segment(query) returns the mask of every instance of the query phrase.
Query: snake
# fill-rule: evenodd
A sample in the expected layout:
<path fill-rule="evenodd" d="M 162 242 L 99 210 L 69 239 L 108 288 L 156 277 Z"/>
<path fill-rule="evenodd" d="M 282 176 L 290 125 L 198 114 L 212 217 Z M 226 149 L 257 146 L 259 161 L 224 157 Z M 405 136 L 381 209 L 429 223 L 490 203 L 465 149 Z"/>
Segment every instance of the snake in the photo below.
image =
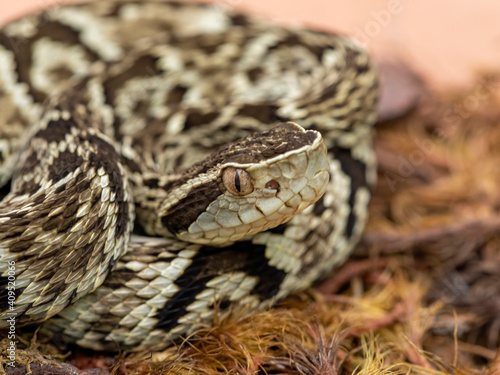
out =
<path fill-rule="evenodd" d="M 234 10 L 222 3 L 201 3 L 142 0 L 113 0 L 51 6 L 46 10 L 11 21 L 0 29 L 0 181 L 5 193 L 0 205 L 0 330 L 37 328 L 39 336 L 95 350 L 117 351 L 161 350 L 188 336 L 228 311 L 267 309 L 289 295 L 306 289 L 344 262 L 362 234 L 366 221 L 371 188 L 376 180 L 376 162 L 372 144 L 378 96 L 378 75 L 376 65 L 360 44 L 348 36 L 298 25 L 283 25 Z"/>

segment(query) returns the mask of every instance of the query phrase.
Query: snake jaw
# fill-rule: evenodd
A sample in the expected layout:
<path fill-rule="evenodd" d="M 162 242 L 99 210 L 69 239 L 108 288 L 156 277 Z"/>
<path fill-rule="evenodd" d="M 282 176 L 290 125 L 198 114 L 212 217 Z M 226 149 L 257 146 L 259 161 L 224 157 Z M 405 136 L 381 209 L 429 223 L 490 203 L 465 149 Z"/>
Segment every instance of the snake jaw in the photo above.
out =
<path fill-rule="evenodd" d="M 329 168 L 327 158 L 327 152 L 321 136 L 318 132 L 310 130 L 306 131 L 298 125 L 293 123 L 282 124 L 285 131 L 294 133 L 294 137 L 299 137 L 304 144 L 281 154 L 257 163 L 249 164 L 227 163 L 228 168 L 242 168 L 251 178 L 253 189 L 251 193 L 241 196 L 234 194 L 229 190 L 224 189 L 224 193 L 218 196 L 196 219 L 186 230 L 177 234 L 177 238 L 187 241 L 218 246 L 226 245 L 249 237 L 259 232 L 273 228 L 288 221 L 295 215 L 299 213 L 317 201 L 324 193 L 329 180 Z"/>

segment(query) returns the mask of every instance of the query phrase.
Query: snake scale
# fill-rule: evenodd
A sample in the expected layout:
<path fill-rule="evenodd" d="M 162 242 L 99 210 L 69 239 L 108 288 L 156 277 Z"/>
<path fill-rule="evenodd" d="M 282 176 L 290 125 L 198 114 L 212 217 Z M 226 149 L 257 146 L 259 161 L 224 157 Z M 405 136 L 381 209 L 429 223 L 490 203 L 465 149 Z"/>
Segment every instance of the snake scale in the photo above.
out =
<path fill-rule="evenodd" d="M 178 2 L 125 0 L 58 6 L 4 25 L 0 32 L 0 183 L 12 185 L 0 205 L 0 329 L 8 329 L 8 319 L 14 314 L 17 327 L 39 325 L 39 334 L 96 350 L 125 350 L 161 349 L 186 336 L 231 307 L 266 308 L 291 293 L 302 290 L 343 262 L 359 239 L 366 221 L 370 189 L 376 177 L 372 138 L 378 92 L 377 72 L 369 56 L 353 41 L 340 35 L 303 28 L 281 26 L 214 5 Z"/>

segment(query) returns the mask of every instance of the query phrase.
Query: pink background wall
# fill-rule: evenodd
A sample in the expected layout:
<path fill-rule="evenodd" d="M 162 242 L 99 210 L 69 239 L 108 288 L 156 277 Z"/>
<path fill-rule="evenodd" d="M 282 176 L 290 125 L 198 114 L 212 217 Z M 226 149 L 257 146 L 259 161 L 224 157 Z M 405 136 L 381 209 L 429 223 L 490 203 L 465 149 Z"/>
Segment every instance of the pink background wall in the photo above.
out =
<path fill-rule="evenodd" d="M 471 83 L 478 71 L 493 70 L 500 66 L 500 2 L 496 0 L 483 0 L 474 2 L 469 0 L 390 0 L 359 0 L 349 2 L 345 0 L 217 0 L 222 5 L 246 9 L 252 12 L 270 16 L 281 22 L 301 22 L 352 34 L 364 40 L 372 51 L 382 57 L 397 56 L 410 63 L 434 85 L 440 88 Z M 0 23 L 34 10 L 69 1 L 53 0 L 0 0 Z"/>

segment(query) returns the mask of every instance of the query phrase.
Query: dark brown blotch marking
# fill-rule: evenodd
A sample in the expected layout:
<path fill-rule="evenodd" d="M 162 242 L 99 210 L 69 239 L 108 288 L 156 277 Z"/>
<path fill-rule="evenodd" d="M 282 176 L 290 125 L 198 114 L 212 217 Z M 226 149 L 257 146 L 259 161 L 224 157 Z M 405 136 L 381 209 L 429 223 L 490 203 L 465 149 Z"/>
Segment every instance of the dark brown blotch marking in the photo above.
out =
<path fill-rule="evenodd" d="M 37 23 L 38 28 L 36 34 L 31 38 L 19 38 L 8 36 L 0 32 L 0 45 L 13 52 L 14 57 L 16 64 L 16 71 L 20 81 L 28 84 L 29 94 L 34 98 L 36 102 L 43 102 L 47 97 L 45 94 L 35 89 L 31 82 L 31 70 L 33 59 L 33 48 L 35 43 L 42 38 L 48 38 L 54 41 L 61 42 L 69 46 L 78 44 L 85 47 L 80 41 L 80 37 L 79 33 L 70 27 L 51 20 L 50 12 L 42 12 L 32 21 Z M 98 58 L 94 51 L 86 49 L 88 55 L 89 61 L 96 61 Z"/>
<path fill-rule="evenodd" d="M 285 233 L 287 226 L 288 228 L 287 224 L 282 224 L 268 230 L 268 232 L 272 233 L 277 234 L 283 235 Z"/>
<path fill-rule="evenodd" d="M 232 24 L 236 26 L 248 26 L 250 23 L 249 19 L 247 16 L 240 14 L 239 14 L 232 16 L 231 19 Z"/>
<path fill-rule="evenodd" d="M 320 61 L 321 61 L 323 54 L 325 50 L 325 47 L 306 43 L 301 39 L 299 35 L 292 33 L 288 35 L 288 36 L 269 48 L 270 51 L 278 49 L 285 47 L 302 46 L 308 50 Z"/>
<path fill-rule="evenodd" d="M 89 155 L 90 166 L 98 170 L 102 167 L 105 170 L 109 177 L 109 184 L 110 190 L 116 194 L 115 202 L 118 204 L 118 211 L 117 215 L 118 219 L 117 223 L 116 236 L 119 237 L 123 235 L 128 224 L 129 218 L 129 206 L 125 199 L 125 189 L 123 183 L 123 177 L 116 162 L 121 161 L 121 157 L 116 151 L 112 145 L 98 137 L 93 135 L 87 135 L 87 139 L 90 144 L 97 148 L 97 152 Z"/>
<path fill-rule="evenodd" d="M 123 160 L 124 164 L 131 172 L 135 173 L 139 173 L 142 171 L 141 167 L 133 160 L 125 157 L 121 160 Z"/>
<path fill-rule="evenodd" d="M 60 181 L 62 179 L 70 173 L 74 172 L 78 167 L 82 165 L 83 159 L 75 153 L 67 150 L 59 153 L 58 157 L 54 159 L 53 164 L 48 167 L 49 173 L 48 179 L 54 182 Z"/>
<path fill-rule="evenodd" d="M 209 124 L 219 116 L 219 114 L 215 112 L 209 113 L 204 113 L 193 111 L 187 115 L 184 125 L 184 130 L 188 130 L 192 128 Z"/>
<path fill-rule="evenodd" d="M 57 120 L 52 120 L 47 124 L 46 128 L 39 131 L 35 134 L 34 138 L 41 138 L 45 140 L 49 143 L 54 142 L 59 142 L 65 139 L 66 134 L 70 134 L 73 127 L 77 128 L 79 126 L 73 121 L 75 120 L 71 119 L 65 120 L 61 119 Z"/>
<path fill-rule="evenodd" d="M 24 161 L 20 167 L 19 171 L 15 171 L 17 175 L 22 176 L 33 172 L 36 166 L 40 164 L 35 151 L 31 151 Z M 24 180 L 17 178 L 15 186 L 16 190 L 21 190 L 25 193 L 32 194 L 36 192 L 40 188 L 39 184 L 32 179 L 26 181 L 22 181 Z"/>
<path fill-rule="evenodd" d="M 250 81 L 255 83 L 256 81 L 260 79 L 260 78 L 264 72 L 262 68 L 258 67 L 248 70 L 247 74 Z"/>
<path fill-rule="evenodd" d="M 334 159 L 339 161 L 343 172 L 350 177 L 351 189 L 348 203 L 350 207 L 350 211 L 346 225 L 346 229 L 345 229 L 347 237 L 351 237 L 352 236 L 357 219 L 356 214 L 353 209 L 354 207 L 356 195 L 359 189 L 365 187 L 369 187 L 366 177 L 366 165 L 353 157 L 350 150 L 345 148 L 335 147 L 333 150 Z"/>
<path fill-rule="evenodd" d="M 143 181 L 143 184 L 148 187 L 152 189 L 154 188 L 158 188 L 159 184 L 159 179 L 157 178 L 151 178 Z"/>
<path fill-rule="evenodd" d="M 153 77 L 161 73 L 161 70 L 157 67 L 158 57 L 151 55 L 144 55 L 135 60 L 134 62 L 130 67 L 119 74 L 113 76 L 104 82 L 105 94 L 108 103 L 114 103 L 117 91 L 123 87 L 125 83 L 134 78 L 141 77 Z"/>
<path fill-rule="evenodd" d="M 204 290 L 208 282 L 218 276 L 240 271 L 256 277 L 258 281 L 251 293 L 258 296 L 261 301 L 274 297 L 279 291 L 286 274 L 285 272 L 269 264 L 269 260 L 265 255 L 266 246 L 253 244 L 249 241 L 237 243 L 228 248 L 202 247 L 192 259 L 191 263 L 175 282 L 179 290 L 158 312 L 156 316 L 158 322 L 155 327 L 168 332 L 178 324 L 178 320 L 186 314 L 188 306 L 196 300 L 196 296 Z M 221 309 L 228 307 L 228 303 L 224 303 L 224 300 L 213 301 Z"/>
<path fill-rule="evenodd" d="M 7 277 L 0 276 L 0 311 L 6 311 L 10 308 L 9 301 L 8 297 L 9 295 L 9 290 L 7 289 L 9 285 L 9 278 Z M 15 286 L 15 283 L 13 289 L 16 300 L 23 292 L 26 288 L 20 288 L 19 286 Z"/>
<path fill-rule="evenodd" d="M 321 216 L 324 211 L 326 207 L 324 205 L 324 195 L 314 204 L 313 208 L 313 212 L 315 216 Z M 330 175 L 330 179 L 331 181 L 331 177 Z"/>
<path fill-rule="evenodd" d="M 168 105 L 181 103 L 185 94 L 188 90 L 188 88 L 182 85 L 176 85 L 168 94 L 167 96 L 166 103 Z"/>
<path fill-rule="evenodd" d="M 324 89 L 319 97 L 318 96 L 317 102 L 322 102 L 330 99 L 336 96 L 338 92 L 338 83 L 335 83 L 330 85 Z M 345 107 L 344 101 L 340 107 Z"/>
<path fill-rule="evenodd" d="M 217 181 L 214 181 L 193 189 L 189 192 L 188 196 L 181 200 L 167 212 L 169 213 L 161 218 L 162 223 L 172 234 L 176 234 L 186 230 L 197 218 L 201 213 L 205 211 L 211 202 L 215 200 L 221 193 L 219 189 Z"/>
<path fill-rule="evenodd" d="M 279 107 L 273 105 L 261 104 L 246 104 L 239 110 L 238 115 L 240 116 L 253 118 L 264 124 L 272 125 L 273 123 L 280 122 L 285 122 L 285 119 L 276 115 L 276 111 L 277 111 Z"/>

